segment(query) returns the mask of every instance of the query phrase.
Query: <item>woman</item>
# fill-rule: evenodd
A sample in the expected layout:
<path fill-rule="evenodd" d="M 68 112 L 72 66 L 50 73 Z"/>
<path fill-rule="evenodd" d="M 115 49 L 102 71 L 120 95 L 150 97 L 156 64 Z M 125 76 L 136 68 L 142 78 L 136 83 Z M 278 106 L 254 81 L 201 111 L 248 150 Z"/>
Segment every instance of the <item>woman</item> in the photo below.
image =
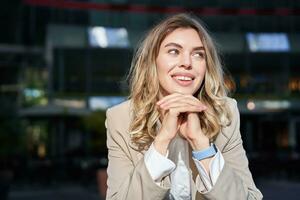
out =
<path fill-rule="evenodd" d="M 130 80 L 131 94 L 129 100 L 108 110 L 106 124 L 107 129 L 108 165 L 108 182 L 107 199 L 130 200 L 193 199 L 216 199 L 225 200 L 262 199 L 262 195 L 255 185 L 248 167 L 248 161 L 243 148 L 239 127 L 239 113 L 236 101 L 228 97 L 224 83 L 222 70 L 218 56 L 212 40 L 202 25 L 194 18 L 186 14 L 179 14 L 170 17 L 161 22 L 150 31 L 137 50 L 131 66 Z"/>

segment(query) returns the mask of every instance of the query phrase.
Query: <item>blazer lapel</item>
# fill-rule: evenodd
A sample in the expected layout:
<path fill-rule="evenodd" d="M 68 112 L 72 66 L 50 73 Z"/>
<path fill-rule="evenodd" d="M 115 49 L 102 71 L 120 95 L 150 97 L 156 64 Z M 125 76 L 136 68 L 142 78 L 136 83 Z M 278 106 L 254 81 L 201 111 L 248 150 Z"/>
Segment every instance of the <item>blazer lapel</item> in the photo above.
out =
<path fill-rule="evenodd" d="M 225 146 L 228 141 L 228 138 L 224 135 L 225 134 L 221 131 L 216 138 L 214 142 L 214 143 L 218 148 L 222 153 Z"/>

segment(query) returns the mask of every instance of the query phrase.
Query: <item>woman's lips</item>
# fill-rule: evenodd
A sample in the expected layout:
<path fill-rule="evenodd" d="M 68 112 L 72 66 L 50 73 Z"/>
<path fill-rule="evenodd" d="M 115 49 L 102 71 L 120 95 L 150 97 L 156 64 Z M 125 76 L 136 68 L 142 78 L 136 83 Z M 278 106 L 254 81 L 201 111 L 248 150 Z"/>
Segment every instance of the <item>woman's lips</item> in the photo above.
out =
<path fill-rule="evenodd" d="M 181 86 L 185 86 L 185 87 L 190 85 L 192 84 L 194 79 L 193 77 L 189 75 L 190 76 L 182 75 L 173 75 L 172 78 L 175 82 Z"/>

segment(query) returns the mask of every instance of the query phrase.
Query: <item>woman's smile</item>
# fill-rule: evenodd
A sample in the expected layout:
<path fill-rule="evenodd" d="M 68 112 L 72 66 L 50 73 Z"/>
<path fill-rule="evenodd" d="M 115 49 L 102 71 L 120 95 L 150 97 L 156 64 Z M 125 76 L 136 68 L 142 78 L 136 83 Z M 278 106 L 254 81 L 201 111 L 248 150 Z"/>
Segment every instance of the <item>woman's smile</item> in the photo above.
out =
<path fill-rule="evenodd" d="M 189 73 L 176 73 L 172 75 L 171 74 L 172 79 L 178 84 L 181 86 L 185 87 L 189 86 L 194 83 L 193 82 L 195 78 L 195 76 Z"/>

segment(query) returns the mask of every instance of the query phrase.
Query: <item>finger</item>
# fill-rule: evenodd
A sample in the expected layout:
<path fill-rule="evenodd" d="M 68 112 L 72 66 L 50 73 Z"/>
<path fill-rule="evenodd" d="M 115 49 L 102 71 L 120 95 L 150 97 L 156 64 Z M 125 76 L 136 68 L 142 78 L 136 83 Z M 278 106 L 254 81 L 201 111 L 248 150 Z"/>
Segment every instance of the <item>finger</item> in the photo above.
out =
<path fill-rule="evenodd" d="M 173 109 L 175 109 L 179 108 L 183 111 L 180 113 L 192 113 L 194 112 L 199 113 L 204 111 L 206 110 L 202 108 L 197 106 L 188 105 L 180 106 L 180 105 L 175 107 L 171 107 L 165 110 L 169 111 Z"/>
<path fill-rule="evenodd" d="M 174 105 L 178 105 L 178 103 L 183 103 L 199 107 L 203 108 L 201 109 L 206 109 L 206 106 L 201 102 L 197 99 L 196 98 L 184 97 L 179 97 L 175 98 L 164 103 L 160 105 L 158 105 L 162 108 L 167 108 Z"/>
<path fill-rule="evenodd" d="M 177 95 L 179 96 L 175 96 L 172 98 L 165 99 L 162 103 L 159 104 L 159 106 L 163 106 L 171 104 L 175 102 L 182 101 L 184 97 L 181 95 Z"/>
<path fill-rule="evenodd" d="M 204 111 L 201 108 L 193 106 L 180 106 L 178 107 L 170 108 L 168 111 L 169 114 L 173 115 L 178 116 L 182 113 L 188 113 L 186 112 L 192 113 L 196 113 Z"/>
<path fill-rule="evenodd" d="M 157 102 L 157 105 L 159 105 L 169 100 L 182 95 L 182 94 L 177 93 L 173 93 L 173 94 L 166 96 L 161 99 Z"/>
<path fill-rule="evenodd" d="M 177 93 L 173 93 L 172 95 L 169 95 L 165 97 L 158 102 L 158 104 L 160 107 L 161 108 L 166 108 L 170 107 L 168 105 L 181 101 L 192 105 L 201 107 L 204 110 L 208 108 L 198 99 L 192 95 L 185 95 Z"/>
<path fill-rule="evenodd" d="M 170 95 L 166 97 L 165 97 L 157 104 L 159 105 L 163 105 L 168 104 L 173 102 L 178 101 L 182 99 L 186 100 L 186 102 L 188 102 L 193 105 L 199 104 L 199 106 L 201 105 L 205 106 L 201 101 L 192 95 L 185 95 L 181 94 L 177 94 L 175 95 Z"/>
<path fill-rule="evenodd" d="M 203 111 L 205 110 L 201 107 L 188 104 L 184 103 L 177 102 L 175 105 L 175 103 L 172 105 L 168 107 L 163 107 L 162 110 L 169 112 L 172 110 L 181 109 L 179 110 L 183 112 L 183 113 L 190 112 L 196 112 L 198 113 Z M 177 114 L 179 114 L 178 112 Z"/>
<path fill-rule="evenodd" d="M 160 106 L 163 110 L 167 110 L 173 108 L 184 106 L 193 106 L 201 108 L 201 106 L 191 104 L 187 102 L 180 100 L 178 101 L 177 101 L 167 104 L 160 105 Z"/>
<path fill-rule="evenodd" d="M 201 107 L 201 103 L 198 101 L 194 101 L 190 99 L 183 97 L 179 97 L 172 99 L 160 105 L 162 107 L 167 107 L 171 106 L 175 104 L 175 105 L 179 103 L 190 104 L 190 105 L 199 106 Z"/>
<path fill-rule="evenodd" d="M 206 107 L 204 103 L 202 102 L 197 98 L 192 95 L 184 95 L 184 98 L 183 99 L 187 101 L 191 104 L 195 105 L 199 105 L 205 107 Z"/>

